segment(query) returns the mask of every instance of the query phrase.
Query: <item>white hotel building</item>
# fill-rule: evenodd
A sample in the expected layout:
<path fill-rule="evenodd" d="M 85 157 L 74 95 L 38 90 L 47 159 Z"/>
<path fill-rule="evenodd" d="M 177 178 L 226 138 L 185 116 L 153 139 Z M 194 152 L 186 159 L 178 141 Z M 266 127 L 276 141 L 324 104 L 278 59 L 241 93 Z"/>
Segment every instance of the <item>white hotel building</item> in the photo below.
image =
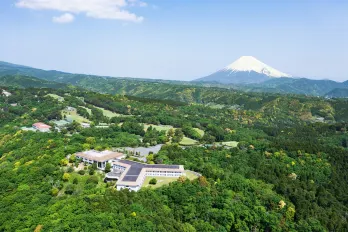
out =
<path fill-rule="evenodd" d="M 82 161 L 91 164 L 96 163 L 98 169 L 103 170 L 105 169 L 107 163 L 113 164 L 111 163 L 113 162 L 122 159 L 126 157 L 126 155 L 122 153 L 110 151 L 106 150 L 107 151 L 101 151 L 89 150 L 91 151 L 86 151 L 77 153 L 75 154 L 78 159 L 82 159 Z"/>
<path fill-rule="evenodd" d="M 119 160 L 113 163 L 112 168 L 116 171 L 121 171 L 122 173 L 117 182 L 116 186 L 118 191 L 126 188 L 134 191 L 138 191 L 144 183 L 146 176 L 159 177 L 179 177 L 185 175 L 185 171 L 183 165 L 166 165 L 154 164 L 152 165 L 148 164 L 144 164 L 132 161 L 126 160 Z"/>

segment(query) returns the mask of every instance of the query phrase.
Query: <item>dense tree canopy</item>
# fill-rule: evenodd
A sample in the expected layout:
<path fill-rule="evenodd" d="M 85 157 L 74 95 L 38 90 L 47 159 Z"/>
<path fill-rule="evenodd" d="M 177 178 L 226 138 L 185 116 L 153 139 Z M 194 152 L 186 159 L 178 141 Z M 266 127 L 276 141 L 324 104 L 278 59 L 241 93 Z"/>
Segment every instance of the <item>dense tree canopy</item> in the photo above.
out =
<path fill-rule="evenodd" d="M 295 96 L 279 97 L 272 95 L 226 97 L 206 96 L 204 100 L 215 99 L 215 105 L 187 104 L 171 101 L 101 94 L 75 89 L 66 90 L 9 88 L 10 97 L 0 96 L 0 231 L 123 231 L 347 231 L 348 187 L 347 111 L 338 109 L 346 109 L 348 102 L 343 100 L 328 100 Z M 145 146 L 165 143 L 159 153 L 150 156 L 148 161 L 160 164 L 182 164 L 186 169 L 201 173 L 200 177 L 192 181 L 183 177 L 159 189 L 143 188 L 138 192 L 117 191 L 111 183 L 103 183 L 103 175 L 93 165 L 77 170 L 80 161 L 71 154 L 88 149 L 104 150 L 113 148 Z M 82 128 L 77 121 L 69 124 L 65 130 L 43 133 L 20 130 L 39 121 L 49 123 L 63 118 L 62 111 L 68 106 L 76 107 L 79 115 L 92 121 L 92 128 Z M 199 141 L 198 145 L 178 146 L 184 136 Z M 161 125 L 170 125 L 173 129 L 167 131 L 159 129 Z M 63 97 L 65 101 L 60 101 L 47 94 L 53 94 Z M 325 122 L 316 122 L 312 117 L 325 117 Z M 111 117 L 105 114 L 105 109 L 116 114 Z M 238 146 L 224 146 L 232 141 Z M 205 133 L 199 134 L 198 129 Z"/>

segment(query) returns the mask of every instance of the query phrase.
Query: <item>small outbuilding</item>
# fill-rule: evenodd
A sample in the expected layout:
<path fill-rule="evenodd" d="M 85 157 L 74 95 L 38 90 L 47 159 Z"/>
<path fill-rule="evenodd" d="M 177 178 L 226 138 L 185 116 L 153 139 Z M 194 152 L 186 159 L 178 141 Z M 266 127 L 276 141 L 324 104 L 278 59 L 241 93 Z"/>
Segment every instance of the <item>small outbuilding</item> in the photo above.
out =
<path fill-rule="evenodd" d="M 35 123 L 31 126 L 36 130 L 37 130 L 41 132 L 49 132 L 51 128 L 52 127 L 44 123 L 40 122 L 36 123 Z"/>

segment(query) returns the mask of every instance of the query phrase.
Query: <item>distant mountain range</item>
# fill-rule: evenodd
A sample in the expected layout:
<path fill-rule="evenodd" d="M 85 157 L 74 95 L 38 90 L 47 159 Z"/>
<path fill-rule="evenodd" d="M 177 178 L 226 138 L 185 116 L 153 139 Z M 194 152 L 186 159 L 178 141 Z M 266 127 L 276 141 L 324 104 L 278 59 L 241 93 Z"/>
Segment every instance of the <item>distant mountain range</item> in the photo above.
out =
<path fill-rule="evenodd" d="M 158 91 L 154 88 L 160 84 L 170 84 L 179 91 L 181 86 L 190 86 L 217 87 L 244 91 L 249 92 L 262 92 L 299 94 L 328 97 L 332 98 L 337 97 L 343 98 L 348 96 L 348 81 L 341 83 L 329 80 L 314 80 L 303 78 L 295 78 L 285 73 L 279 71 L 263 63 L 252 57 L 242 57 L 235 62 L 218 72 L 207 77 L 198 79 L 192 82 L 132 78 L 120 77 L 112 77 L 69 73 L 52 70 L 48 71 L 20 65 L 13 64 L 5 62 L 0 62 L 0 85 L 6 86 L 10 85 L 20 87 L 44 87 L 57 88 L 66 87 L 70 85 L 76 86 L 103 93 L 138 95 L 145 91 Z M 146 85 L 146 89 L 141 87 Z M 151 86 L 155 87 L 151 90 Z"/>

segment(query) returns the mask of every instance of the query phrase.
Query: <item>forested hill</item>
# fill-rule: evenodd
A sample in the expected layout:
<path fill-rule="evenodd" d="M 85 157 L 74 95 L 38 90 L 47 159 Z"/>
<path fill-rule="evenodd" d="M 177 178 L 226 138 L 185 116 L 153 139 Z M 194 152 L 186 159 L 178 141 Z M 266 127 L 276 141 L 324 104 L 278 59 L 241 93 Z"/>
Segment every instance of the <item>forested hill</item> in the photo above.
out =
<path fill-rule="evenodd" d="M 188 104 L 173 101 L 103 94 L 76 89 L 19 89 L 6 86 L 6 91 L 12 95 L 0 95 L 0 231 L 183 231 L 187 232 L 216 231 L 348 231 L 347 213 L 348 209 L 348 162 L 347 117 L 336 118 L 339 113 L 347 113 L 347 101 L 336 99 L 329 100 L 291 96 L 280 97 L 256 95 L 252 97 L 245 95 L 231 99 L 231 103 L 240 105 L 232 107 L 214 105 Z M 79 169 L 80 161 L 70 154 L 85 150 L 102 150 L 116 148 L 146 146 L 165 143 L 159 153 L 147 156 L 147 163 L 166 164 L 182 164 L 186 168 L 200 173 L 204 176 L 195 179 L 181 178 L 157 188 L 145 187 L 138 192 L 131 192 L 126 189 L 118 192 L 112 183 L 103 183 L 104 173 L 95 170 L 94 165 Z M 59 131 L 55 129 L 46 134 L 23 129 L 39 121 L 52 125 L 54 121 L 71 116 L 64 110 L 69 106 L 76 108 L 75 121 Z M 316 122 L 307 121 L 308 115 L 325 116 Z M 90 121 L 92 128 L 82 128 L 79 121 Z M 262 102 L 261 106 L 253 107 L 252 102 Z M 216 91 L 211 95 L 216 99 Z M 242 106 L 249 104 L 249 108 Z"/>
<path fill-rule="evenodd" d="M 265 111 L 272 113 L 275 121 L 278 117 L 287 118 L 291 117 L 298 118 L 307 121 L 312 121 L 318 118 L 323 118 L 329 122 L 339 122 L 348 118 L 347 100 L 343 99 L 329 100 L 322 98 L 313 97 L 301 95 L 286 95 L 274 93 L 246 93 L 241 91 L 210 87 L 204 87 L 152 82 L 134 80 L 107 78 L 101 78 L 97 83 L 95 77 L 81 77 L 77 76 L 70 79 L 69 83 L 74 83 L 74 85 L 97 92 L 113 94 L 128 95 L 143 98 L 164 100 L 194 104 L 202 104 L 214 108 L 240 109 L 244 110 Z M 0 77 L 0 81 L 3 79 L 4 86 L 39 87 L 50 87 L 54 88 L 65 87 L 69 85 L 25 76 L 7 76 Z"/>
<path fill-rule="evenodd" d="M 158 85 L 165 84 L 197 87 L 202 86 L 213 86 L 228 89 L 238 89 L 247 92 L 264 92 L 288 94 L 300 94 L 316 96 L 327 96 L 327 94 L 335 89 L 348 89 L 348 84 L 327 80 L 312 80 L 304 78 L 276 78 L 257 84 L 241 85 L 224 85 L 217 83 L 208 83 L 176 81 L 129 78 L 119 77 L 115 78 L 92 75 L 76 74 L 69 73 L 52 70 L 48 71 L 4 62 L 0 62 L 0 76 L 7 75 L 20 75 L 31 76 L 46 80 L 69 84 L 85 88 L 104 93 L 136 94 L 140 91 L 137 87 L 149 84 L 153 84 Z M 348 97 L 343 90 L 337 97 Z M 144 91 L 152 91 L 150 90 L 148 89 Z"/>
<path fill-rule="evenodd" d="M 0 76 L 0 86 L 7 86 L 23 88 L 58 88 L 67 88 L 68 86 L 67 84 L 51 81 L 49 81 L 29 76 L 17 75 L 6 75 L 4 76 Z"/>

